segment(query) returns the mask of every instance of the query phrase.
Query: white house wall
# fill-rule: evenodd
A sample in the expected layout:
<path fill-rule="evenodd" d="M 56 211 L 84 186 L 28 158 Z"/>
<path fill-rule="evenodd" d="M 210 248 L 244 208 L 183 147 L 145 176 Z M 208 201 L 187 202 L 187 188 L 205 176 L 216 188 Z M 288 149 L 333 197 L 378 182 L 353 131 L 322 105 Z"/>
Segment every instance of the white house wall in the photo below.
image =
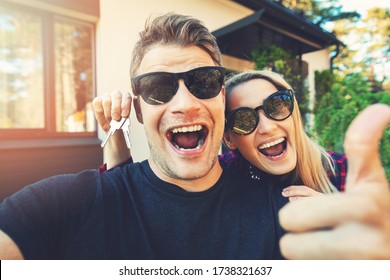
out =
<path fill-rule="evenodd" d="M 302 60 L 308 63 L 308 75 L 309 97 L 309 108 L 313 110 L 315 98 L 315 71 L 321 71 L 326 70 L 330 68 L 330 64 L 329 51 L 328 49 L 325 49 L 313 52 L 302 55 Z M 313 117 L 312 114 L 309 118 L 309 126 L 313 125 Z"/>

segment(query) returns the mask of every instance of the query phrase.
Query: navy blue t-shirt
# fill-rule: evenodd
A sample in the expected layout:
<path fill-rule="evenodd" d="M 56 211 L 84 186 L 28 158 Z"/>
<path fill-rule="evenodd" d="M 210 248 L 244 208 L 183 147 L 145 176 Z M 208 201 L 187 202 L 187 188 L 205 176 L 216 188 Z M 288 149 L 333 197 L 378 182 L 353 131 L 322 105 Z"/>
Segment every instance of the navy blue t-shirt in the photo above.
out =
<path fill-rule="evenodd" d="M 27 187 L 0 203 L 0 228 L 13 239 L 26 259 L 277 259 L 281 258 L 278 241 L 283 233 L 278 223 L 277 211 L 288 201 L 281 196 L 280 187 L 266 180 L 261 182 L 249 179 L 237 173 L 225 170 L 216 184 L 206 191 L 198 192 L 188 192 L 175 185 L 160 180 L 152 171 L 147 161 L 130 164 L 102 174 L 92 170 L 73 175 L 60 175 L 43 180 Z"/>

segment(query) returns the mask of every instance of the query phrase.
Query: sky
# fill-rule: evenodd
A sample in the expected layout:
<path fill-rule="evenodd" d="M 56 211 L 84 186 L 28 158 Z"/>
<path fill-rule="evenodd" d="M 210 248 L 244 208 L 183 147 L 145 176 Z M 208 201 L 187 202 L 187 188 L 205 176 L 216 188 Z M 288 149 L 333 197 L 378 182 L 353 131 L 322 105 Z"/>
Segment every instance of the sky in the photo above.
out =
<path fill-rule="evenodd" d="M 346 11 L 351 11 L 355 10 L 360 13 L 363 17 L 365 15 L 366 11 L 372 7 L 390 8 L 390 0 L 341 0 L 339 1 L 343 6 L 343 10 Z"/>

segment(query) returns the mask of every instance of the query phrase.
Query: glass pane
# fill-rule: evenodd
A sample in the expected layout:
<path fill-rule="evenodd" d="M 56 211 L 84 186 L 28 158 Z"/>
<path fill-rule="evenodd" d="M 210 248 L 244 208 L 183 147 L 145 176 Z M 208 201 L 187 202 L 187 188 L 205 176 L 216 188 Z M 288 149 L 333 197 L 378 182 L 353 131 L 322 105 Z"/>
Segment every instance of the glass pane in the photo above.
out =
<path fill-rule="evenodd" d="M 95 123 L 91 104 L 93 96 L 93 81 L 92 60 L 93 56 L 92 45 L 93 38 L 92 30 L 92 26 L 73 21 L 69 21 L 62 19 L 56 19 L 54 29 L 55 35 L 55 57 L 56 111 L 56 129 L 60 132 L 90 132 L 95 131 Z"/>
<path fill-rule="evenodd" d="M 0 5 L 0 129 L 7 128 L 44 128 L 44 93 L 43 72 L 42 21 L 39 16 L 8 8 Z"/>

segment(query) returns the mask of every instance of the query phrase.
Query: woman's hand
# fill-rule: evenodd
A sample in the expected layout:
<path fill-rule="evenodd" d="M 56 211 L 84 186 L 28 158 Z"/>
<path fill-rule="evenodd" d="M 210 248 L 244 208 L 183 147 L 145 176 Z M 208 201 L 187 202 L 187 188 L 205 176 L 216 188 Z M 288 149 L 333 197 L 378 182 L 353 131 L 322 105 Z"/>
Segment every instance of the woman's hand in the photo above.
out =
<path fill-rule="evenodd" d="M 120 91 L 114 91 L 113 92 L 99 96 L 94 98 L 92 104 L 95 116 L 100 127 L 105 133 L 109 132 L 111 119 L 112 120 L 120 121 L 122 117 L 128 118 L 130 114 L 132 99 L 129 93 L 122 94 Z M 127 146 L 122 133 L 114 133 L 110 138 L 104 148 L 104 161 L 109 169 L 122 163 L 131 157 L 131 153 Z"/>
<path fill-rule="evenodd" d="M 128 117 L 130 114 L 132 99 L 129 93 L 123 94 L 118 91 L 113 91 L 113 92 L 99 96 L 95 97 L 92 103 L 93 108 L 95 116 L 100 127 L 107 133 L 110 128 L 110 121 L 113 119 L 119 121 L 123 117 Z"/>
<path fill-rule="evenodd" d="M 318 196 L 324 195 L 324 194 L 306 186 L 302 185 L 293 185 L 283 189 L 282 195 L 289 198 L 289 201 L 292 201 L 300 199 L 307 197 Z"/>

